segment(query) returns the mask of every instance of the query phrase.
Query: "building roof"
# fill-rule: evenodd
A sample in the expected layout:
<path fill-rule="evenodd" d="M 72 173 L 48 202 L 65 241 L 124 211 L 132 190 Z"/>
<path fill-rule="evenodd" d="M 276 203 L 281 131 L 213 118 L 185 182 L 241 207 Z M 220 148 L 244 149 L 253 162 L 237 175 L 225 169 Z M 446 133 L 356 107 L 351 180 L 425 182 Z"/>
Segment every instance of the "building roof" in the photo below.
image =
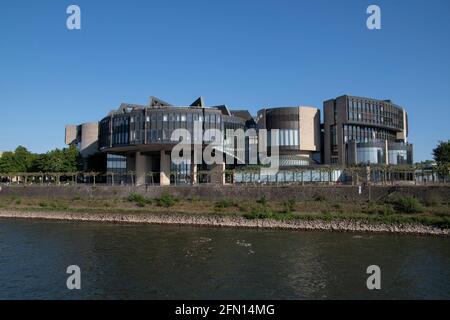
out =
<path fill-rule="evenodd" d="M 246 125 L 250 127 L 252 126 L 256 126 L 256 122 L 253 116 L 246 110 L 231 110 L 231 114 L 234 116 L 244 119 L 246 121 Z"/>
<path fill-rule="evenodd" d="M 220 111 L 223 115 L 236 116 L 242 118 L 247 121 L 253 119 L 249 113 L 245 110 L 231 111 L 229 109 L 226 105 L 206 106 L 203 97 L 199 97 L 192 103 L 188 106 L 176 106 L 156 97 L 152 96 L 151 95 L 150 100 L 148 105 L 144 105 L 125 103 L 121 103 L 120 107 L 116 110 L 113 110 L 108 113 L 108 117 L 109 116 L 116 114 L 128 113 L 134 110 L 149 108 L 158 108 L 156 109 L 165 108 L 194 108 L 192 109 L 205 108 Z"/>

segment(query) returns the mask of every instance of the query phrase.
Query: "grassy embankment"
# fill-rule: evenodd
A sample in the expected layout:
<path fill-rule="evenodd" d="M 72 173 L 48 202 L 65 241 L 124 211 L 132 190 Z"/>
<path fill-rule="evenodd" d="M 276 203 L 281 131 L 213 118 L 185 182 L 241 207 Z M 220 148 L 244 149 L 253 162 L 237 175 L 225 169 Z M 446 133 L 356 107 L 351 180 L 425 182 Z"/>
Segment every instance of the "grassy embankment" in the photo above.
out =
<path fill-rule="evenodd" d="M 159 214 L 197 215 L 204 216 L 239 216 L 249 219 L 271 219 L 279 221 L 287 221 L 296 219 L 333 221 L 337 220 L 360 221 L 367 223 L 376 223 L 399 224 L 410 223 L 427 225 L 442 228 L 450 228 L 450 202 L 444 203 L 432 200 L 422 203 L 412 197 L 400 198 L 393 197 L 377 202 L 371 202 L 361 203 L 348 201 L 344 202 L 334 202 L 328 201 L 318 196 L 306 201 L 269 201 L 263 197 L 259 199 L 238 202 L 227 199 L 215 202 L 196 198 L 180 199 L 168 194 L 164 194 L 158 198 L 151 199 L 138 194 L 131 194 L 126 198 L 118 198 L 110 199 L 73 197 L 72 199 L 67 199 L 0 197 L 0 209 L 24 211 L 60 211 L 82 213 Z"/>

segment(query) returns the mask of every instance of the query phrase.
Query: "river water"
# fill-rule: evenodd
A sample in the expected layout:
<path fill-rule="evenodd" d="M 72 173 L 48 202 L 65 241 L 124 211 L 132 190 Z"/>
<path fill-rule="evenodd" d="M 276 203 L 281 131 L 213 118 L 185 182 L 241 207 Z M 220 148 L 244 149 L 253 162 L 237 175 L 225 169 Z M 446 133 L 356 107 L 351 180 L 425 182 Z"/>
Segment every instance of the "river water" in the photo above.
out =
<path fill-rule="evenodd" d="M 228 299 L 450 299 L 450 238 L 346 233 L 224 229 L 199 227 L 114 224 L 0 219 L 0 299 Z M 381 269 L 381 290 L 368 290 L 366 284 L 367 277 L 366 270 L 369 265 L 378 265 Z M 78 265 L 81 269 L 81 290 L 68 290 L 66 286 L 68 265 Z"/>

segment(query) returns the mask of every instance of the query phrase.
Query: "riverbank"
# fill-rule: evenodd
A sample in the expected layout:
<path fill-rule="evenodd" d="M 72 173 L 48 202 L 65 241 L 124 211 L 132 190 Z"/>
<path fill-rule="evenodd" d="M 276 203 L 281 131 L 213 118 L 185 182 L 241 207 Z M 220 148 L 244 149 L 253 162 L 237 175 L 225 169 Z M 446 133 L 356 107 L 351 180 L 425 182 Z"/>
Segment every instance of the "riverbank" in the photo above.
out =
<path fill-rule="evenodd" d="M 310 231 L 314 230 L 321 231 L 386 233 L 441 236 L 450 236 L 450 229 L 431 226 L 422 224 L 406 223 L 382 223 L 366 221 L 354 219 L 339 219 L 323 220 L 319 218 L 315 219 L 295 219 L 285 220 L 263 219 L 249 219 L 240 216 L 214 215 L 191 215 L 171 213 L 111 213 L 99 212 L 101 213 L 89 212 L 72 212 L 36 210 L 22 210 L 0 209 L 0 218 L 31 219 L 81 221 L 121 223 L 126 223 L 182 225 L 217 227 L 248 228 L 273 229 L 282 229 L 289 230 Z"/>
<path fill-rule="evenodd" d="M 276 229 L 403 233 L 408 234 L 441 235 L 448 236 L 450 228 L 450 197 L 444 197 L 450 188 L 441 188 L 437 194 L 431 193 L 426 197 L 417 197 L 417 190 L 409 191 L 394 189 L 385 191 L 387 195 L 370 200 L 359 199 L 348 194 L 343 198 L 331 198 L 317 192 L 317 188 L 307 188 L 298 190 L 265 188 L 241 189 L 241 198 L 224 194 L 229 188 L 219 189 L 222 196 L 214 200 L 203 194 L 204 188 L 198 188 L 199 194 L 181 194 L 179 188 L 158 189 L 158 194 L 149 194 L 144 191 L 125 193 L 125 189 L 116 194 L 105 188 L 106 195 L 92 188 L 87 195 L 76 188 L 68 188 L 65 195 L 58 194 L 61 188 L 37 188 L 11 188 L 0 192 L 0 217 L 9 218 L 53 219 L 66 220 L 189 225 L 221 227 L 262 228 Z M 268 190 L 297 192 L 279 199 L 272 194 L 268 195 Z M 329 192 L 343 189 L 328 188 Z"/>

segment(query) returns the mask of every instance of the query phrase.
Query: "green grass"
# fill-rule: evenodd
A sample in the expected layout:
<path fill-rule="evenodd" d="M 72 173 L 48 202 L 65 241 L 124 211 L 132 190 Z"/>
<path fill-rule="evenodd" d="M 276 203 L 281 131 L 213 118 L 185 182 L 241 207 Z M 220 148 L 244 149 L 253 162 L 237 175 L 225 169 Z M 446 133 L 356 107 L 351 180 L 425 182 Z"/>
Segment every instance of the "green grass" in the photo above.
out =
<path fill-rule="evenodd" d="M 174 206 L 175 204 L 179 202 L 179 201 L 180 200 L 171 194 L 163 192 L 159 198 L 155 198 L 154 200 L 157 206 L 163 207 L 167 207 L 166 208 Z"/>
<path fill-rule="evenodd" d="M 283 213 L 289 214 L 293 212 L 295 209 L 296 201 L 291 199 L 283 202 Z"/>
<path fill-rule="evenodd" d="M 410 197 L 402 197 L 393 201 L 394 207 L 398 212 L 411 214 L 414 213 L 421 213 L 424 211 L 424 207 L 422 205 L 416 198 Z"/>
<path fill-rule="evenodd" d="M 228 208 L 233 207 L 236 205 L 233 201 L 228 200 L 224 199 L 224 200 L 217 201 L 215 204 L 215 208 L 220 209 Z"/>

